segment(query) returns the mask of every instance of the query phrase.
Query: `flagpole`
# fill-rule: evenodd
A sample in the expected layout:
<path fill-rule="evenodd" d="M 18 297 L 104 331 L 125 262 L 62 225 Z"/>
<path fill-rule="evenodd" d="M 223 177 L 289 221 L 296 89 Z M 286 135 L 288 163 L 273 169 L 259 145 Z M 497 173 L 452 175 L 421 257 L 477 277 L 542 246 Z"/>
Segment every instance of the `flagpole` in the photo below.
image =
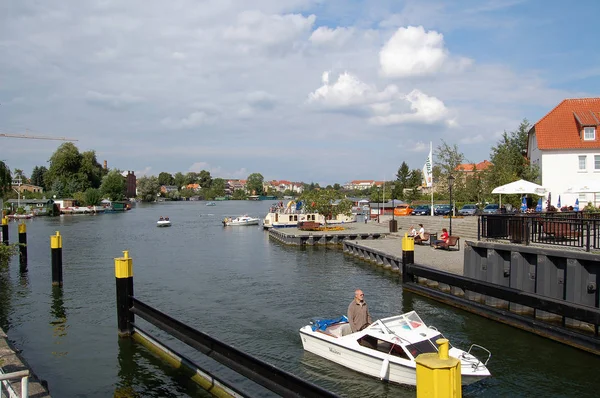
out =
<path fill-rule="evenodd" d="M 433 191 L 433 160 L 432 147 L 432 143 L 430 140 L 430 144 L 431 164 L 431 205 L 430 210 L 431 216 L 434 216 L 434 211 L 433 204 L 434 206 Z"/>

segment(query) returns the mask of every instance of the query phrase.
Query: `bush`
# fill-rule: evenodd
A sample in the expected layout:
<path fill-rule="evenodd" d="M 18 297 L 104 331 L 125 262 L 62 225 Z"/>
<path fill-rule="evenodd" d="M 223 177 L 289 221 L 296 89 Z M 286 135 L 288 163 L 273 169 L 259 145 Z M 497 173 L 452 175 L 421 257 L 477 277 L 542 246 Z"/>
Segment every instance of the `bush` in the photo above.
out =
<path fill-rule="evenodd" d="M 4 245 L 0 243 L 0 266 L 5 266 L 9 263 L 10 258 L 18 253 L 18 250 L 19 244 L 14 244 Z"/>

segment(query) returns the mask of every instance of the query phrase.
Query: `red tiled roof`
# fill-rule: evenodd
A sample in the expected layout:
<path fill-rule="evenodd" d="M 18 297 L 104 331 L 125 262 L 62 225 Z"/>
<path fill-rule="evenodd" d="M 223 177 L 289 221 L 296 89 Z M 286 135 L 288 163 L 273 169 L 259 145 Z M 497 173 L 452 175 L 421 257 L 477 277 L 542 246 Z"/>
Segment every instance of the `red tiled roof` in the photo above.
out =
<path fill-rule="evenodd" d="M 457 171 L 462 171 L 466 172 L 473 171 L 473 167 L 475 166 L 475 170 L 477 171 L 481 171 L 485 170 L 491 166 L 492 166 L 492 163 L 486 160 L 483 161 L 476 164 L 472 163 L 463 164 L 459 164 L 455 169 Z"/>
<path fill-rule="evenodd" d="M 583 98 L 579 99 L 565 99 L 533 126 L 537 140 L 537 145 L 540 150 L 565 149 L 590 148 L 600 148 L 600 122 L 600 98 Z M 584 141 L 582 135 L 582 129 L 589 126 L 596 126 L 596 132 L 595 140 Z"/>

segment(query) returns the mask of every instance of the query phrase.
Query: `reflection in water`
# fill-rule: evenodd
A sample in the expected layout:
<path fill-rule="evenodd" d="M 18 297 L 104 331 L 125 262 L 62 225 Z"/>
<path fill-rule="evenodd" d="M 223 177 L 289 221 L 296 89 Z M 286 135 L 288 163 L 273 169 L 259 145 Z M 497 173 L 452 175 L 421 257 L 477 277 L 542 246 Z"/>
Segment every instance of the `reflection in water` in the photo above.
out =
<path fill-rule="evenodd" d="M 53 335 L 55 339 L 54 344 L 61 345 L 63 338 L 65 338 L 67 334 L 67 321 L 66 312 L 64 306 L 63 291 L 61 286 L 52 286 L 52 298 L 51 313 L 52 319 L 49 324 L 53 327 Z M 56 356 L 64 356 L 69 353 L 66 351 L 53 351 L 52 354 Z"/>
<path fill-rule="evenodd" d="M 11 311 L 11 305 L 12 301 L 11 299 L 12 287 L 10 283 L 10 279 L 9 270 L 8 264 L 0 264 L 0 328 L 2 328 L 6 333 L 10 327 L 9 322 L 9 315 Z"/>
<path fill-rule="evenodd" d="M 115 387 L 114 397 L 178 397 L 182 396 L 211 397 L 209 393 L 205 391 L 190 379 L 192 375 L 187 372 L 175 369 L 140 345 L 130 338 L 119 338 L 118 343 L 119 348 L 118 355 L 118 380 Z"/>

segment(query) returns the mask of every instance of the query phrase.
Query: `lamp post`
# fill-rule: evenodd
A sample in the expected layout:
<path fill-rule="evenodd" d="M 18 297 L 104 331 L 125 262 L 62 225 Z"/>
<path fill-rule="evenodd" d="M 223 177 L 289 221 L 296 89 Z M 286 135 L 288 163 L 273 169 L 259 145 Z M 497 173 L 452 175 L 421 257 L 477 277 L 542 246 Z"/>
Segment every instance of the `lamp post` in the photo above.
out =
<path fill-rule="evenodd" d="M 378 185 L 378 208 L 377 221 L 379 224 L 380 220 L 381 207 L 380 192 L 380 188 Z"/>
<path fill-rule="evenodd" d="M 453 206 L 452 189 L 455 178 L 451 175 L 449 175 L 447 179 L 448 183 L 450 200 L 450 204 L 449 223 L 449 234 L 451 237 L 452 233 L 452 217 L 454 208 Z"/>

